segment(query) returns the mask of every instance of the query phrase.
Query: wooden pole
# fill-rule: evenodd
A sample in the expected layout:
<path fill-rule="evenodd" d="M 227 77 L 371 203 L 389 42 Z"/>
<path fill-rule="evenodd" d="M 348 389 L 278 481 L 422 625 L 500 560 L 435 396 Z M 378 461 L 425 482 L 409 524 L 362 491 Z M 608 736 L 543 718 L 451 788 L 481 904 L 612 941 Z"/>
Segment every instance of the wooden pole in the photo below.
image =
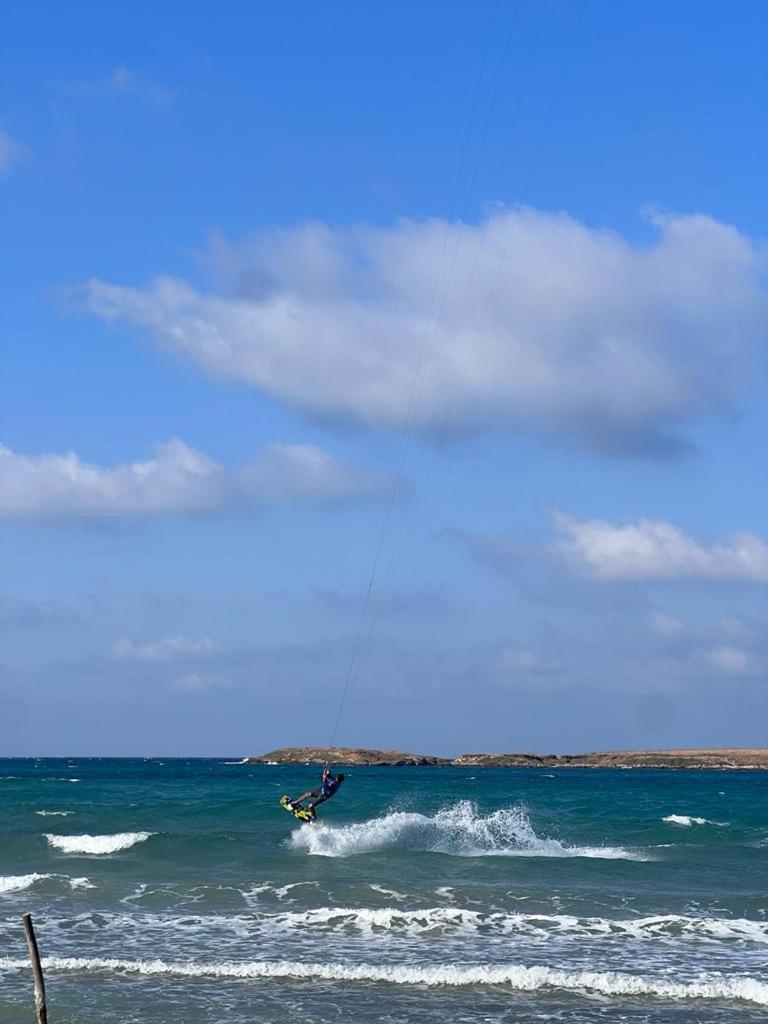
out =
<path fill-rule="evenodd" d="M 29 951 L 34 980 L 35 1005 L 37 1024 L 47 1024 L 47 1011 L 44 978 L 42 970 L 37 942 L 30 913 L 25 913 L 22 918 Z"/>

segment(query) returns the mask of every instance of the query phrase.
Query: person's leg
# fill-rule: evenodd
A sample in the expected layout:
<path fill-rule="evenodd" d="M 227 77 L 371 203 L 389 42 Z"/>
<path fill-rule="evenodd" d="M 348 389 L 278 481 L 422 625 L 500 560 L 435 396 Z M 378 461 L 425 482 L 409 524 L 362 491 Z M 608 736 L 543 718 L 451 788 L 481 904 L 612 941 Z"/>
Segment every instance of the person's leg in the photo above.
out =
<path fill-rule="evenodd" d="M 322 791 L 319 789 L 308 791 L 299 797 L 296 798 L 289 801 L 292 806 L 298 805 L 308 798 L 314 798 L 320 796 Z"/>
<path fill-rule="evenodd" d="M 308 805 L 308 809 L 312 810 L 321 803 L 325 802 L 329 798 L 322 794 L 322 790 L 318 790 L 320 791 L 316 791 L 316 798 L 313 798 L 312 802 Z"/>

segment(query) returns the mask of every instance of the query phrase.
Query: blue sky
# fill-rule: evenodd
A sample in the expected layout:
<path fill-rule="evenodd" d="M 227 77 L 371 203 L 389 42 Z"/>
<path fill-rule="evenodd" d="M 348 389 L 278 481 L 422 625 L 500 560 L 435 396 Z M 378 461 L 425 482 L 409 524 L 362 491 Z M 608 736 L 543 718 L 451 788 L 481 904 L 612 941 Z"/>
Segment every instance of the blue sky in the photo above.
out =
<path fill-rule="evenodd" d="M 0 283 L 0 743 L 7 754 L 244 754 L 290 743 L 328 743 L 358 630 L 362 638 L 337 741 L 453 753 L 474 749 L 564 751 L 627 746 L 761 745 L 768 706 L 765 339 L 768 326 L 763 169 L 768 155 L 766 8 L 761 3 L 445 2 L 333 4 L 37 4 L 3 12 L 5 50 L 0 67 L 0 204 L 4 245 Z M 361 610 L 381 538 L 371 598 L 361 627 Z"/>

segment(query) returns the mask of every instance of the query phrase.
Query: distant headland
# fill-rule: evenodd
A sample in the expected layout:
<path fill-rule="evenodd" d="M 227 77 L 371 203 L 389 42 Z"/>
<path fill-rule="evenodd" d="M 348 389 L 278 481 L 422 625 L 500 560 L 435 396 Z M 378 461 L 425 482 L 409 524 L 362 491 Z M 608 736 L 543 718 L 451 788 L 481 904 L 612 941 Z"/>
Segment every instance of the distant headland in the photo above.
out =
<path fill-rule="evenodd" d="M 399 751 L 359 748 L 295 747 L 287 747 L 278 749 L 257 757 L 249 757 L 245 763 L 276 764 L 312 764 L 321 765 L 327 762 L 342 765 L 373 766 L 429 766 L 448 765 L 455 763 L 449 759 L 426 755 L 411 754 Z"/>
<path fill-rule="evenodd" d="M 434 766 L 457 767 L 625 768 L 676 769 L 768 769 L 768 748 L 752 748 L 638 750 L 597 752 L 580 754 L 486 753 L 468 753 L 452 758 L 398 751 L 361 748 L 285 747 L 257 756 L 247 758 L 244 763 L 281 765 L 296 764 L 321 765 L 328 762 L 338 765 L 363 766 Z"/>

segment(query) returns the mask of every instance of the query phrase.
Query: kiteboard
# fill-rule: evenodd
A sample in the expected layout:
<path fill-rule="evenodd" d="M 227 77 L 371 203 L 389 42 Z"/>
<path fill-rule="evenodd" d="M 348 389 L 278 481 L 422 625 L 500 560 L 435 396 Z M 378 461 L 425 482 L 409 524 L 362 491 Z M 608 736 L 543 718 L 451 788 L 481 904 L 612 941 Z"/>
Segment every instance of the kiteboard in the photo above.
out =
<path fill-rule="evenodd" d="M 287 795 L 283 795 L 279 801 L 281 806 L 299 820 L 305 822 L 313 822 L 317 820 L 314 810 L 308 810 L 299 805 L 294 807 L 291 803 Z"/>

